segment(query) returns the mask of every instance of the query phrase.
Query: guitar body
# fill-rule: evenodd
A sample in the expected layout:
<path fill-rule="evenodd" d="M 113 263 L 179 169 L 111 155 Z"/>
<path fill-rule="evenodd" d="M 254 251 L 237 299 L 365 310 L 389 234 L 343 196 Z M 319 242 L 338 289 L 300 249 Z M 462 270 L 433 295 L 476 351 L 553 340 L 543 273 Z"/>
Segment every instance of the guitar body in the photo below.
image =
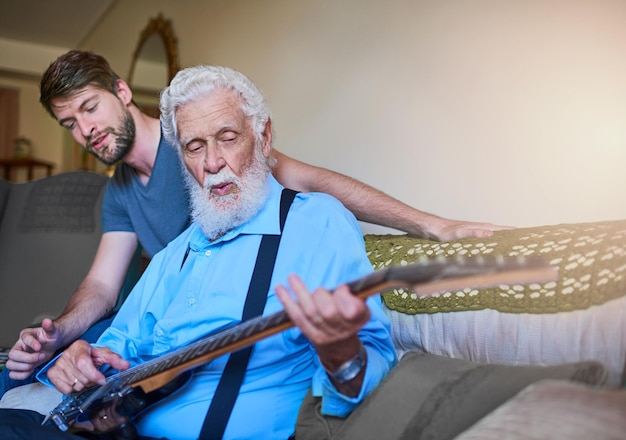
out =
<path fill-rule="evenodd" d="M 141 387 L 132 388 L 132 392 L 123 397 L 115 409 L 118 414 L 131 419 L 137 417 L 145 410 L 156 403 L 168 397 L 182 388 L 189 382 L 193 374 L 191 371 L 187 371 L 177 377 L 165 385 L 155 390 L 145 393 Z M 101 407 L 111 403 L 109 402 L 102 402 Z M 90 413 L 95 413 L 92 408 Z"/>
<path fill-rule="evenodd" d="M 112 436 L 117 439 L 129 439 L 134 438 L 132 420 L 137 417 L 144 411 L 163 399 L 168 397 L 182 388 L 192 379 L 193 371 L 185 371 L 163 386 L 147 393 L 139 386 L 128 386 L 123 389 L 108 386 L 90 388 L 78 393 L 71 394 L 59 405 L 55 409 L 45 421 L 43 426 L 55 426 L 64 431 L 81 431 L 81 428 L 72 428 L 73 424 L 87 421 L 99 417 L 99 413 L 112 410 L 129 421 L 116 429 L 120 433 L 112 432 Z M 114 379 L 108 383 L 116 383 Z"/>

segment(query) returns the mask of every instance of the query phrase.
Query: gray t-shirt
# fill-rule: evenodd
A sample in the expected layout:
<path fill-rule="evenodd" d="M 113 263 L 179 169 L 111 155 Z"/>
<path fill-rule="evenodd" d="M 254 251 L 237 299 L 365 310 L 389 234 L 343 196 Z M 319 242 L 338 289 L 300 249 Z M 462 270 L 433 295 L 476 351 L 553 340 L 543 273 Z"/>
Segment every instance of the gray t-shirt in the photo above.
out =
<path fill-rule="evenodd" d="M 102 222 L 103 232 L 121 231 L 128 232 L 135 232 L 143 249 L 151 257 L 166 246 L 170 241 L 181 233 L 190 224 L 189 201 L 182 174 L 182 165 L 174 146 L 169 145 L 161 135 L 156 160 L 148 184 L 143 185 L 133 168 L 123 162 L 117 167 L 113 176 L 108 183 L 105 191 L 102 208 Z"/>

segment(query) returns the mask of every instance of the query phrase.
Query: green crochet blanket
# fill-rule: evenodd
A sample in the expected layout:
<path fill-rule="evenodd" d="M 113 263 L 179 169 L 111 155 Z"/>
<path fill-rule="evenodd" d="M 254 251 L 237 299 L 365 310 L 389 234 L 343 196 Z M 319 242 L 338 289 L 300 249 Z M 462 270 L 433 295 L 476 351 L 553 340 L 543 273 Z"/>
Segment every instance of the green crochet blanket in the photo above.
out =
<path fill-rule="evenodd" d="M 547 258 L 551 264 L 559 268 L 559 280 L 555 282 L 523 285 L 501 285 L 497 287 L 480 289 L 469 288 L 422 298 L 405 289 L 396 289 L 381 293 L 385 305 L 391 309 L 408 314 L 494 309 L 502 312 L 519 313 L 552 313 L 584 309 L 626 295 L 626 220 L 604 222 L 554 225 L 498 231 L 491 237 L 484 239 L 472 238 L 455 240 L 447 242 L 437 242 L 404 235 L 365 235 L 366 250 L 375 270 L 392 264 L 404 265 L 424 258 L 494 256 L 521 256 L 538 255 Z"/>

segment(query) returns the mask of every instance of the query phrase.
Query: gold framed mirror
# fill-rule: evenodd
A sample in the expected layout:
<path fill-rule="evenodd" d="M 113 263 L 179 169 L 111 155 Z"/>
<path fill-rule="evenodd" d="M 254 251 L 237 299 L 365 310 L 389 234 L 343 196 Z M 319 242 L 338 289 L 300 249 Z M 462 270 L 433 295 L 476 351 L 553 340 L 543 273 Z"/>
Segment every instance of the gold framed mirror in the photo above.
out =
<path fill-rule="evenodd" d="M 132 57 L 128 79 L 128 83 L 131 87 L 136 98 L 141 101 L 142 95 L 158 98 L 158 93 L 167 85 L 180 68 L 176 37 L 170 21 L 160 14 L 155 18 L 150 19 L 147 25 L 140 34 L 138 43 Z"/>

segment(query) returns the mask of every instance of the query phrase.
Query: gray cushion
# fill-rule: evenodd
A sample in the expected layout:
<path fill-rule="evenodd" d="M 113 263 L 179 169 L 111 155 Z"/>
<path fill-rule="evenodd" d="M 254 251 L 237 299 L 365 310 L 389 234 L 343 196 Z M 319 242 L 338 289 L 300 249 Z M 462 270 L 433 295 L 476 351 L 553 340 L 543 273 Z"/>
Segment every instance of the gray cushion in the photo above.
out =
<path fill-rule="evenodd" d="M 9 347 L 15 342 L 21 329 L 38 322 L 44 317 L 55 317 L 61 312 L 70 296 L 86 274 L 91 264 L 101 237 L 100 214 L 101 200 L 107 177 L 96 173 L 80 171 L 57 175 L 26 183 L 10 183 L 5 209 L 0 222 L 0 346 Z"/>
<path fill-rule="evenodd" d="M 548 440 L 552 439 L 585 440 L 591 439 L 600 440 L 620 440 L 626 438 L 626 389 L 597 389 L 579 384 L 551 380 L 539 382 L 529 386 L 503 405 L 488 415 L 467 431 L 460 435 L 457 440 L 498 440 L 504 438 L 514 440 Z"/>
<path fill-rule="evenodd" d="M 404 357 L 380 387 L 371 394 L 342 425 L 331 419 L 332 428 L 337 430 L 332 439 L 411 439 L 435 439 L 439 440 L 452 439 L 530 384 L 545 379 L 557 379 L 582 382 L 596 385 L 604 383 L 607 375 L 602 365 L 596 362 L 585 362 L 555 366 L 511 366 L 482 364 L 435 355 L 411 353 Z M 312 412 L 306 401 L 298 418 L 297 440 L 324 439 L 327 426 L 320 422 L 320 415 Z"/>

